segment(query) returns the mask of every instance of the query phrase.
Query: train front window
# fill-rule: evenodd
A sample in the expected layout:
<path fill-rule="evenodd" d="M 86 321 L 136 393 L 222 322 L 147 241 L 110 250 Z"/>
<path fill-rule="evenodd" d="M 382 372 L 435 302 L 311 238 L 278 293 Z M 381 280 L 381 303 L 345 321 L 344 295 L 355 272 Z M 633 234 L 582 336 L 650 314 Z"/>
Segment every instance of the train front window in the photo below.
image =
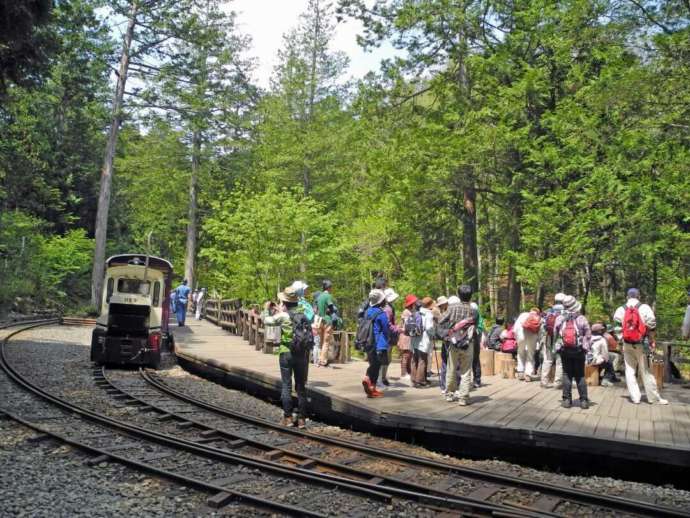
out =
<path fill-rule="evenodd" d="M 113 293 L 114 283 L 113 277 L 109 277 L 107 281 L 107 290 L 106 303 L 109 304 L 111 298 Z"/>
<path fill-rule="evenodd" d="M 150 282 L 137 279 L 131 279 L 122 278 L 118 279 L 117 290 L 119 293 L 134 294 L 144 295 L 148 295 L 150 291 Z"/>

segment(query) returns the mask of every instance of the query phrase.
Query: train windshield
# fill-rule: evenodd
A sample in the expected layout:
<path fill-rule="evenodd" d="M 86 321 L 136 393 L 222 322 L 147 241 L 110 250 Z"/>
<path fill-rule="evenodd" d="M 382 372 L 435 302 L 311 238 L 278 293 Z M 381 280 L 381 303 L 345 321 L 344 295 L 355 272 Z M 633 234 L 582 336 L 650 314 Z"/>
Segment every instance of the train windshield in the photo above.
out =
<path fill-rule="evenodd" d="M 150 282 L 146 281 L 146 282 L 139 279 L 128 279 L 122 278 L 118 280 L 117 291 L 120 293 L 135 294 L 144 295 L 148 295 L 150 291 Z"/>

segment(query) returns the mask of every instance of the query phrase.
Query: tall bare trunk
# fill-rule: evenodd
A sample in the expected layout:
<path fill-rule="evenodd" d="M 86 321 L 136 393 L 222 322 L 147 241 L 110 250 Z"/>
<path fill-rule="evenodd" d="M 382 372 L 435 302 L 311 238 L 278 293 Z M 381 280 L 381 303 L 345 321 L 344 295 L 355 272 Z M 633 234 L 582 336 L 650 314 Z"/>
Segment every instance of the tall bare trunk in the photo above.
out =
<path fill-rule="evenodd" d="M 478 276 L 479 272 L 478 267 L 477 232 L 476 199 L 476 190 L 472 187 L 464 188 L 463 199 L 463 266 L 464 282 L 470 285 L 475 293 L 479 287 Z"/>
<path fill-rule="evenodd" d="M 508 284 L 508 297 L 506 311 L 506 318 L 514 318 L 518 316 L 520 311 L 522 289 L 521 284 L 518 280 L 515 265 L 515 258 L 509 257 Z M 520 245 L 519 222 L 521 218 L 521 208 L 519 195 L 516 195 L 510 200 L 512 208 L 512 218 L 513 226 L 509 230 L 509 250 L 515 251 L 520 249 Z"/>
<path fill-rule="evenodd" d="M 100 310 L 105 268 L 105 260 L 109 207 L 112 186 L 113 166 L 119 129 L 122 118 L 121 112 L 129 66 L 130 51 L 137 19 L 139 3 L 135 0 L 131 6 L 127 28 L 124 36 L 123 45 L 119 66 L 116 88 L 113 98 L 111 124 L 105 150 L 100 180 L 100 186 L 95 228 L 95 245 L 92 275 L 91 304 Z"/>
<path fill-rule="evenodd" d="M 190 181 L 189 192 L 188 221 L 186 241 L 185 266 L 185 276 L 191 289 L 195 287 L 194 280 L 197 234 L 197 194 L 198 178 L 200 166 L 201 144 L 201 134 L 197 129 L 192 136 L 192 169 Z"/>

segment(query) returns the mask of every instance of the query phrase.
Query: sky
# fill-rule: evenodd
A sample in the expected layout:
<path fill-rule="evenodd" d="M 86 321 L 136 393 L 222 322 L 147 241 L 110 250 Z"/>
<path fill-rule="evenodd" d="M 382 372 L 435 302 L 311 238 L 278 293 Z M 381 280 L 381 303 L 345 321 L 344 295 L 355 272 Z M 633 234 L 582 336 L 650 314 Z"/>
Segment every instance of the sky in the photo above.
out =
<path fill-rule="evenodd" d="M 272 72 L 277 62 L 277 53 L 282 43 L 282 35 L 298 24 L 299 15 L 306 10 L 307 0 L 234 0 L 228 6 L 237 13 L 237 24 L 241 32 L 252 36 L 253 46 L 249 54 L 259 61 L 253 76 L 259 85 L 267 89 Z M 356 43 L 356 35 L 363 28 L 358 21 L 349 19 L 338 25 L 331 50 L 339 50 L 344 52 L 350 57 L 350 65 L 347 75 L 356 78 L 361 78 L 371 70 L 378 70 L 380 61 L 395 54 L 394 50 L 389 44 L 365 53 Z"/>

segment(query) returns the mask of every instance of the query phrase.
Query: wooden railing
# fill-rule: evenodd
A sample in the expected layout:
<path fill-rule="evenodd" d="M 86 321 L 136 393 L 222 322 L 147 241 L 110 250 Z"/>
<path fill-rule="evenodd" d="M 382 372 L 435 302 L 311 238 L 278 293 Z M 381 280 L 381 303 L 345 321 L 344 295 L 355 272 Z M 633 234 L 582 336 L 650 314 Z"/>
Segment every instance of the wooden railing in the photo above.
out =
<path fill-rule="evenodd" d="M 234 299 L 209 299 L 205 301 L 203 314 L 207 320 L 232 333 L 240 336 L 257 350 L 271 355 L 279 346 L 279 344 L 266 339 L 264 325 L 258 304 L 243 308 L 240 300 Z M 351 358 L 350 347 L 354 342 L 355 333 L 344 331 L 334 331 L 333 340 L 329 354 L 329 362 L 334 363 L 347 363 Z"/>

